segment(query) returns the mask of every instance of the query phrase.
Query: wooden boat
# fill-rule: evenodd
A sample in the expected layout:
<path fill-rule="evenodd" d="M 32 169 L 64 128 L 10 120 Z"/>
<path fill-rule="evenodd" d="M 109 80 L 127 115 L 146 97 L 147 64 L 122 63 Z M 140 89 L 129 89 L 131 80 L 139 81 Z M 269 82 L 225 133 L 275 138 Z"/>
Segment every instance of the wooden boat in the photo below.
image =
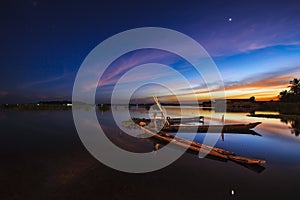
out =
<path fill-rule="evenodd" d="M 158 124 L 162 124 L 162 131 L 169 132 L 178 132 L 179 128 L 181 132 L 187 132 L 185 133 L 192 132 L 204 133 L 211 132 L 215 132 L 232 133 L 251 134 L 256 135 L 260 135 L 255 132 L 251 130 L 261 123 L 261 122 L 250 123 L 246 124 L 234 124 L 214 125 L 195 125 L 197 126 L 191 125 L 175 125 L 171 123 L 167 126 L 168 125 L 163 125 L 164 123 L 163 119 L 156 119 L 156 120 Z M 133 122 L 139 125 L 141 122 L 146 124 L 147 125 L 152 121 L 155 119 L 136 118 L 132 118 Z"/>
<path fill-rule="evenodd" d="M 161 130 L 158 134 L 154 132 L 155 131 L 141 126 L 140 128 L 147 134 L 151 136 L 159 141 L 163 142 L 170 143 L 173 145 L 184 148 L 197 153 L 204 153 L 210 156 L 218 158 L 222 160 L 230 160 L 237 163 L 242 164 L 262 164 L 267 162 L 265 160 L 255 159 L 238 156 L 235 153 L 218 148 L 212 147 L 192 141 L 183 138 L 175 137 L 174 135 L 166 133 L 162 131 Z"/>
<path fill-rule="evenodd" d="M 200 133 L 215 132 L 220 131 L 226 133 L 248 133 L 252 132 L 249 130 L 252 129 L 256 127 L 258 125 L 262 123 L 260 122 L 255 122 L 257 123 L 239 124 L 235 124 L 215 125 L 202 125 L 198 126 L 184 125 L 178 125 L 164 126 L 162 130 L 162 131 L 171 132 L 178 132 L 179 129 L 180 131 L 181 132 L 196 132 Z"/>

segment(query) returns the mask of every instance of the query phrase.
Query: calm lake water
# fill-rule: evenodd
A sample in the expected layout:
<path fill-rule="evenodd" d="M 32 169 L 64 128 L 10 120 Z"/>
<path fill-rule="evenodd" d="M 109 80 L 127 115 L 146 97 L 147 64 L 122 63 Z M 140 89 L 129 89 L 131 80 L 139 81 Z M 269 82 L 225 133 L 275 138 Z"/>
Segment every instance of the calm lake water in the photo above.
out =
<path fill-rule="evenodd" d="M 226 113 L 225 123 L 238 123 L 263 122 L 254 129 L 257 135 L 245 134 L 230 134 L 224 133 L 224 139 L 219 133 L 216 146 L 234 152 L 238 155 L 247 157 L 263 159 L 267 161 L 259 172 L 229 161 L 223 162 L 206 158 L 202 159 L 190 153 L 186 153 L 172 164 L 158 171 L 142 174 L 131 174 L 117 171 L 104 165 L 91 156 L 84 147 L 80 140 L 73 122 L 72 111 L 26 111 L 0 110 L 1 139 L 0 192 L 0 199 L 165 199 L 183 199 L 192 198 L 199 199 L 206 197 L 213 199 L 255 199 L 280 198 L 295 199 L 300 193 L 298 180 L 300 176 L 300 138 L 291 127 L 293 124 L 283 122 L 279 119 L 248 117 L 246 113 Z M 111 109 L 103 113 L 97 109 L 98 119 L 107 136 L 116 144 L 125 149 L 136 152 L 152 152 L 154 143 L 148 140 L 131 137 L 121 131 L 116 125 L 113 119 Z M 185 107 L 182 111 L 177 107 L 166 107 L 168 115 L 173 117 L 181 115 L 186 116 L 197 115 L 199 111 L 191 107 Z M 222 114 L 208 110 L 200 110 L 200 114 L 205 116 L 205 123 L 219 124 Z M 146 110 L 142 108 L 131 108 L 131 116 L 147 116 Z M 127 108 L 123 107 L 114 107 L 121 120 Z M 199 132 L 194 141 L 202 142 L 205 134 Z M 189 134 L 184 134 L 184 137 L 189 138 Z M 85 112 L 91 112 L 88 108 Z M 234 195 L 230 194 L 234 190 Z"/>

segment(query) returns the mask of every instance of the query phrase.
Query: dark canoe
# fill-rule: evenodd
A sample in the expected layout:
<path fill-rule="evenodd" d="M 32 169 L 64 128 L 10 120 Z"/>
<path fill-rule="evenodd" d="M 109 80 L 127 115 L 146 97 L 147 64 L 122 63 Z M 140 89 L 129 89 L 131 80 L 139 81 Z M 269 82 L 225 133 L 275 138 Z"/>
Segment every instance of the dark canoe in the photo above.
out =
<path fill-rule="evenodd" d="M 178 132 L 180 129 L 180 132 L 186 132 L 186 133 L 190 132 L 207 133 L 207 132 L 214 133 L 214 132 L 219 133 L 221 132 L 226 133 L 254 133 L 256 132 L 249 130 L 254 128 L 258 125 L 262 123 L 260 122 L 255 122 L 257 123 L 241 124 L 236 124 L 216 125 L 204 125 L 196 126 L 182 125 L 178 125 L 164 126 L 162 130 L 162 131 L 171 132 Z"/>

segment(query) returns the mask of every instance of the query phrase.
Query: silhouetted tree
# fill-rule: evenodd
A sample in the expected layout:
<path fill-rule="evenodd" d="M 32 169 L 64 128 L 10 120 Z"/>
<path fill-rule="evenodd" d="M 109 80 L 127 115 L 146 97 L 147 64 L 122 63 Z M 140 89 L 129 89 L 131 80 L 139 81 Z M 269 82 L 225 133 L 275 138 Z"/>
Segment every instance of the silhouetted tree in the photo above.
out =
<path fill-rule="evenodd" d="M 253 96 L 249 98 L 250 102 L 255 102 L 255 97 Z"/>
<path fill-rule="evenodd" d="M 300 79 L 295 78 L 291 81 L 290 82 L 290 86 L 289 84 L 290 89 L 289 90 L 285 90 L 281 92 L 280 91 L 279 97 L 280 101 L 287 102 L 300 102 Z"/>
<path fill-rule="evenodd" d="M 288 87 L 291 87 L 290 91 L 291 93 L 296 95 L 300 95 L 300 78 L 299 80 L 296 78 L 295 78 L 291 81 L 290 82 L 291 85 Z"/>

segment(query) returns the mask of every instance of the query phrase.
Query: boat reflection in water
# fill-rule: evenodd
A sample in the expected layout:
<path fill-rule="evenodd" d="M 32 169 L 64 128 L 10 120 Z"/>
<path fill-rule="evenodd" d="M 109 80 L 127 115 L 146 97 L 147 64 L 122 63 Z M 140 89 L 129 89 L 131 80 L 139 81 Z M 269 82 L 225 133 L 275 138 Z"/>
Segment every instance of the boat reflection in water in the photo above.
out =
<path fill-rule="evenodd" d="M 250 164 L 238 162 L 232 161 L 239 165 L 240 165 L 257 173 L 260 173 L 264 171 L 265 169 L 265 167 L 259 164 Z M 152 138 L 143 138 L 143 140 L 148 140 L 149 142 L 153 142 L 153 150 L 152 150 L 155 155 L 161 146 L 162 147 L 163 147 L 169 143 L 163 142 L 161 141 L 151 137 Z M 228 162 L 228 159 L 223 159 L 218 157 L 210 156 L 212 155 L 208 155 L 204 158 L 206 159 L 210 159 L 223 162 Z M 187 153 L 195 155 L 199 155 L 200 154 L 194 151 L 188 150 Z M 177 147 L 171 146 L 169 146 L 175 148 Z"/>

